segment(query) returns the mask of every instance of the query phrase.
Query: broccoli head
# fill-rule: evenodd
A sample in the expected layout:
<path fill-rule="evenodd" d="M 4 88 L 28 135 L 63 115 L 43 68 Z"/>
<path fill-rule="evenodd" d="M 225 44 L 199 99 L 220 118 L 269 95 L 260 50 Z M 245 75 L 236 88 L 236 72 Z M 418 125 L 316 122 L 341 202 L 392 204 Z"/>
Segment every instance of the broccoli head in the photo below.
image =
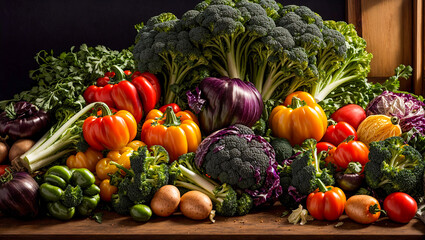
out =
<path fill-rule="evenodd" d="M 262 137 L 257 135 L 247 126 L 236 124 L 225 129 L 215 132 L 202 141 L 196 153 L 196 165 L 202 169 L 209 176 L 213 179 L 232 185 L 233 187 L 241 189 L 253 197 L 256 206 L 270 200 L 277 199 L 281 192 L 281 188 L 279 184 L 279 177 L 276 171 L 277 165 L 275 158 L 275 153 L 271 145 Z"/>
<path fill-rule="evenodd" d="M 276 159 L 277 162 L 280 163 L 294 155 L 294 153 L 293 148 L 288 140 L 284 138 L 274 138 L 270 143 L 274 150 L 275 151 Z"/>
<path fill-rule="evenodd" d="M 308 139 L 304 142 L 310 143 L 306 145 L 314 144 L 307 150 L 306 150 L 297 156 L 291 165 L 292 171 L 292 176 L 291 185 L 297 189 L 302 195 L 307 195 L 312 192 L 318 188 L 317 179 L 319 179 L 326 185 L 334 185 L 335 181 L 333 177 L 333 172 L 329 169 L 321 167 L 324 164 L 321 164 L 322 160 L 322 154 L 317 154 L 316 147 L 316 141 L 313 139 Z M 305 147 L 307 147 L 304 143 Z"/>
<path fill-rule="evenodd" d="M 409 145 L 407 145 L 401 137 L 391 137 L 382 141 L 372 142 L 370 145 L 369 161 L 365 166 L 364 170 L 366 183 L 373 189 L 383 189 L 388 194 L 395 192 L 404 192 L 414 196 L 419 196 L 423 195 L 422 181 L 424 172 L 425 162 L 421 154 L 416 149 Z"/>

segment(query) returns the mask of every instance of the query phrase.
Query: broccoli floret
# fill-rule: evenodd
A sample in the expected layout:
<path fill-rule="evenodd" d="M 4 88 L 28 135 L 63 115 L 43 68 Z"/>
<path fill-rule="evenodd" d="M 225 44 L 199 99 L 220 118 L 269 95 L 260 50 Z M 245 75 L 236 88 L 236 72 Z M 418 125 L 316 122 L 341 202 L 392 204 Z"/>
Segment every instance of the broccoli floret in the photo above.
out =
<path fill-rule="evenodd" d="M 177 174 L 173 184 L 180 189 L 195 190 L 205 193 L 212 200 L 214 207 L 218 215 L 227 216 L 244 215 L 248 213 L 253 206 L 249 196 L 242 195 L 242 197 L 238 200 L 236 191 L 228 184 L 223 184 L 221 185 L 200 172 L 200 171 L 196 166 L 194 161 L 195 155 L 194 153 L 188 153 L 179 157 L 179 159 L 170 166 L 171 171 Z"/>
<path fill-rule="evenodd" d="M 237 215 L 242 216 L 248 214 L 252 208 L 253 208 L 254 204 L 252 197 L 246 193 L 242 193 L 238 200 L 237 201 L 237 209 L 236 211 Z"/>
<path fill-rule="evenodd" d="M 329 169 L 321 167 L 322 163 L 321 154 L 317 154 L 316 148 L 315 146 L 316 142 L 313 138 L 308 140 L 308 145 L 313 144 L 309 149 L 303 152 L 297 156 L 291 165 L 292 171 L 292 176 L 291 185 L 297 189 L 301 194 L 306 195 L 314 191 L 318 187 L 317 183 L 317 179 L 319 179 L 326 185 L 334 185 L 335 182 L 332 171 Z"/>
<path fill-rule="evenodd" d="M 288 140 L 284 138 L 275 138 L 277 139 L 273 139 L 270 143 L 271 145 L 274 149 L 276 156 L 276 160 L 278 163 L 282 163 L 285 160 L 289 158 L 294 155 L 294 153 L 293 148 Z"/>
<path fill-rule="evenodd" d="M 372 142 L 370 145 L 369 161 L 365 166 L 364 170 L 366 183 L 373 189 L 383 189 L 388 194 L 395 192 L 405 192 L 415 197 L 423 195 L 422 181 L 424 172 L 425 162 L 420 153 L 414 148 L 404 142 L 403 138 L 399 137 L 391 137 L 382 141 Z"/>
<path fill-rule="evenodd" d="M 74 187 L 69 184 L 65 189 L 63 194 L 61 198 L 61 200 L 64 206 L 69 207 L 75 207 L 82 203 L 83 197 L 83 191 L 79 185 L 78 185 Z"/>
<path fill-rule="evenodd" d="M 169 174 L 169 157 L 167 152 L 163 146 L 156 145 L 148 149 L 147 146 L 143 146 L 134 151 L 130 157 L 130 164 L 131 168 L 127 169 L 116 163 L 112 162 L 111 163 L 117 166 L 121 170 L 125 172 L 125 176 L 115 176 L 122 173 L 119 170 L 110 181 L 118 187 L 118 199 L 124 199 L 123 201 L 127 202 L 127 199 L 134 204 L 148 204 L 157 190 L 163 186 L 169 183 L 170 179 Z M 173 172 L 174 175 L 177 174 Z"/>
<path fill-rule="evenodd" d="M 131 207 L 135 205 L 135 203 L 129 199 L 126 195 L 119 192 L 120 193 L 114 194 L 112 195 L 111 202 L 112 207 L 114 210 L 116 212 L 122 215 L 128 215 Z"/>

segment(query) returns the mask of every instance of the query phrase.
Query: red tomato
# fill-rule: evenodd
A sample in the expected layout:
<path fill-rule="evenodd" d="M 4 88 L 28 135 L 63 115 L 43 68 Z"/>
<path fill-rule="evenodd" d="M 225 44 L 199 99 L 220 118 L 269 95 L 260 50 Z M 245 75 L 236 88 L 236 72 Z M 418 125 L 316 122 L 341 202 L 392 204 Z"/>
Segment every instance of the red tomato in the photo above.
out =
<path fill-rule="evenodd" d="M 331 115 L 331 117 L 334 121 L 339 122 L 343 121 L 348 123 L 357 130 L 357 129 L 359 125 L 366 117 L 366 113 L 364 109 L 360 106 L 355 104 L 349 104 L 340 108 Z"/>
<path fill-rule="evenodd" d="M 110 78 L 105 76 L 103 77 L 99 77 L 97 80 L 96 86 L 97 85 L 99 87 L 103 87 L 107 85 L 109 83 L 110 79 Z"/>
<path fill-rule="evenodd" d="M 6 168 L 10 167 L 8 166 L 10 165 L 0 165 L 0 176 L 1 176 L 6 172 Z"/>
<path fill-rule="evenodd" d="M 349 123 L 345 122 L 341 121 L 343 122 L 338 122 L 337 124 L 328 126 L 324 136 L 323 137 L 321 141 L 328 142 L 336 146 L 338 145 L 350 136 L 354 136 L 354 140 L 357 140 L 357 134 L 355 129 Z"/>
<path fill-rule="evenodd" d="M 369 161 L 368 157 L 369 151 L 368 147 L 362 142 L 361 141 L 349 140 L 350 141 L 345 141 L 338 145 L 333 155 L 334 161 L 335 159 L 335 164 L 339 167 L 346 169 L 349 163 L 352 162 L 358 162 L 364 167 L 367 162 Z"/>
<path fill-rule="evenodd" d="M 336 149 L 336 148 L 333 144 L 326 142 L 318 142 L 316 145 L 316 149 L 317 153 L 319 153 L 323 151 L 328 151 L 325 160 L 326 164 L 333 163 L 331 164 L 336 165 L 335 162 L 333 155 Z M 340 170 L 338 166 L 337 169 L 338 170 Z"/>
<path fill-rule="evenodd" d="M 387 196 L 384 201 L 384 209 L 386 212 L 388 217 L 393 221 L 401 223 L 408 223 L 415 215 L 418 209 L 416 201 L 409 195 L 405 193 L 401 192 L 396 192 Z"/>
<path fill-rule="evenodd" d="M 165 112 L 168 106 L 171 106 L 173 109 L 174 113 L 177 113 L 181 111 L 181 109 L 178 105 L 174 103 L 169 103 L 171 104 L 167 104 L 159 108 L 159 111 L 163 112 L 161 113 L 165 113 Z"/>
<path fill-rule="evenodd" d="M 337 148 L 332 143 L 326 142 L 318 142 L 316 145 L 317 153 L 319 153 L 323 151 L 329 151 L 334 148 Z"/>

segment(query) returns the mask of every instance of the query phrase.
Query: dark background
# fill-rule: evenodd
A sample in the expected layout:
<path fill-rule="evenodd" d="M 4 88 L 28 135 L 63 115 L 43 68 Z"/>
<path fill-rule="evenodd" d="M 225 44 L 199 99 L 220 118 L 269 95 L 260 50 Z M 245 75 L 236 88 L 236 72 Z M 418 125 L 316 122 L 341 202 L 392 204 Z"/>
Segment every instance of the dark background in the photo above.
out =
<path fill-rule="evenodd" d="M 72 46 L 80 46 L 83 42 L 89 46 L 104 45 L 114 50 L 120 50 L 128 47 L 133 43 L 136 32 L 133 25 L 146 21 L 151 17 L 163 12 L 172 12 L 178 17 L 188 10 L 193 8 L 200 0 L 72 0 L 1 0 L 0 9 L 0 100 L 10 99 L 15 94 L 29 89 L 35 84 L 29 77 L 29 71 L 38 67 L 33 57 L 41 50 L 53 50 L 56 56 L 65 51 L 69 51 Z M 284 5 L 294 4 L 307 6 L 320 15 L 324 19 L 345 20 L 345 0 L 277 0 Z"/>

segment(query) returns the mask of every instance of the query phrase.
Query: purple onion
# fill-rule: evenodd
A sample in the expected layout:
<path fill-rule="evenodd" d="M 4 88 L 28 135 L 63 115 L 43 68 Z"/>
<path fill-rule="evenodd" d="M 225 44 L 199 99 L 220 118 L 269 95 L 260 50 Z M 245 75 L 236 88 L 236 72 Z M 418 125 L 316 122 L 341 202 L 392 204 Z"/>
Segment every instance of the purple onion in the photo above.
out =
<path fill-rule="evenodd" d="M 192 92 L 187 92 L 189 105 L 192 110 L 199 114 L 198 118 L 200 126 L 204 133 L 209 134 L 217 130 L 236 124 L 242 124 L 251 127 L 260 119 L 264 107 L 261 95 L 252 83 L 243 81 L 239 79 L 231 79 L 226 77 L 218 78 L 209 77 L 202 80 L 195 96 Z"/>
<path fill-rule="evenodd" d="M 4 213 L 5 215 L 17 217 L 35 217 L 38 213 L 39 208 L 38 197 L 38 190 L 39 186 L 37 182 L 26 172 L 22 172 L 10 173 L 7 172 L 1 176 L 0 187 L 0 212 Z"/>
<path fill-rule="evenodd" d="M 35 105 L 25 101 L 19 101 L 12 105 L 7 107 L 5 111 L 0 114 L 0 136 L 8 136 L 14 140 L 25 138 L 31 138 L 35 137 L 39 134 L 43 133 L 45 129 L 46 131 L 49 124 L 49 118 L 48 114 L 43 110 L 38 109 Z"/>
<path fill-rule="evenodd" d="M 399 118 L 400 122 L 399 124 L 403 132 L 406 132 L 410 130 L 414 127 L 423 134 L 425 134 L 425 109 L 424 111 L 425 104 L 417 99 L 411 95 L 406 93 L 396 93 L 388 91 L 384 91 L 383 93 L 376 97 L 370 102 L 366 108 L 366 112 L 367 116 L 372 115 L 381 115 L 394 116 Z"/>

